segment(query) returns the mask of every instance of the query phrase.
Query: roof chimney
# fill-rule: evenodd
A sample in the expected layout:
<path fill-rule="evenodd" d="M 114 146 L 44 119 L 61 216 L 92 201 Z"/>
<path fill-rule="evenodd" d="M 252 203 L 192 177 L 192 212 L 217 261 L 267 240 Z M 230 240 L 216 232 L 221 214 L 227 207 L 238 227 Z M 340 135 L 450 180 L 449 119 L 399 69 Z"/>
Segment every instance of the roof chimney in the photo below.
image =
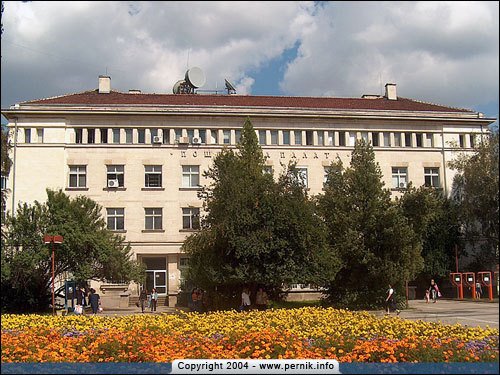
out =
<path fill-rule="evenodd" d="M 99 82 L 98 91 L 100 94 L 103 93 L 110 93 L 111 89 L 110 84 L 111 78 L 108 76 L 99 75 Z"/>
<path fill-rule="evenodd" d="M 387 83 L 385 86 L 385 97 L 389 100 L 397 100 L 396 85 L 397 84 L 391 83 Z"/>

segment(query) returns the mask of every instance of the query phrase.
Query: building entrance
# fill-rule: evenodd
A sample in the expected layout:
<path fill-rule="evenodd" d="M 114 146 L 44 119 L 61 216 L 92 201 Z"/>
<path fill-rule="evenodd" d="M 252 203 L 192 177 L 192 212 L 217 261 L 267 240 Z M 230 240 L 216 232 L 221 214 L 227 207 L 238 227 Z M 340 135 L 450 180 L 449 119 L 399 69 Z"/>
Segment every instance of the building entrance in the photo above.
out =
<path fill-rule="evenodd" d="M 146 279 L 145 286 L 149 293 L 154 287 L 159 295 L 167 295 L 167 271 L 166 269 L 167 261 L 166 257 L 142 257 L 141 260 L 146 266 Z"/>

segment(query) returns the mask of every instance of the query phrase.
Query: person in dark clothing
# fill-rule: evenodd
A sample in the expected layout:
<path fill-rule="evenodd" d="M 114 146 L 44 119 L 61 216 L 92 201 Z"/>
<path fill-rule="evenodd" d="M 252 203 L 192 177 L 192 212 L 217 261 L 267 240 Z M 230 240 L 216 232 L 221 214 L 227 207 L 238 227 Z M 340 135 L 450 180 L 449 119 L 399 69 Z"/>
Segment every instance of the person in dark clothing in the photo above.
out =
<path fill-rule="evenodd" d="M 431 298 L 434 304 L 435 303 L 436 303 L 438 297 L 441 297 L 440 292 L 438 287 L 434 280 L 435 279 L 432 279 L 430 285 L 429 290 Z"/>
<path fill-rule="evenodd" d="M 143 288 L 141 292 L 139 297 L 142 313 L 144 313 L 144 310 L 147 302 L 148 296 L 147 289 L 145 288 Z"/>
<path fill-rule="evenodd" d="M 91 288 L 90 291 L 89 298 L 88 296 L 90 306 L 91 306 L 93 314 L 97 314 L 99 308 L 100 302 L 100 298 L 99 294 L 96 293 L 95 289 Z"/>
<path fill-rule="evenodd" d="M 77 286 L 76 289 L 75 294 L 76 300 L 76 304 L 79 305 L 83 306 L 84 304 L 84 293 L 81 288 Z"/>

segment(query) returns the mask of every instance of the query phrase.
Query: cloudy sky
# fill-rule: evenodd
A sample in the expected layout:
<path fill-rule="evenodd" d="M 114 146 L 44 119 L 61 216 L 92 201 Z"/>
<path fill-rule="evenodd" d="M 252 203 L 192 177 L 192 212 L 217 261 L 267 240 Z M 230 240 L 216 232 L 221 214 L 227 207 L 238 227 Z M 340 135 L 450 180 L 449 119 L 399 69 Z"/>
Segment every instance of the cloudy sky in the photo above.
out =
<path fill-rule="evenodd" d="M 236 87 L 238 94 L 265 95 L 358 97 L 364 94 L 381 94 L 386 82 L 397 83 L 398 96 L 479 111 L 490 117 L 498 118 L 499 96 L 499 2 L 493 2 L 261 2 L 257 1 L 245 2 L 126 2 L 26 2 L 4 1 L 3 30 L 1 45 L 1 105 L 3 109 L 18 102 L 96 89 L 99 75 L 110 75 L 112 89 L 120 91 L 138 89 L 148 93 L 171 93 L 174 83 L 183 78 L 187 68 L 200 67 L 206 75 L 205 90 L 223 89 L 226 78 Z"/>

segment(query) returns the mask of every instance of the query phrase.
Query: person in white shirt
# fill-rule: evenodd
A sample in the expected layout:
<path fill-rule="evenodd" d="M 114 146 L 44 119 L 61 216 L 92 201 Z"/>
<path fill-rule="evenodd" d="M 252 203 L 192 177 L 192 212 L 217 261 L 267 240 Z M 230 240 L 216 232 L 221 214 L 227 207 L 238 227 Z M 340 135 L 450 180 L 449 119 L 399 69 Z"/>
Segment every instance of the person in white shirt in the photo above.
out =
<path fill-rule="evenodd" d="M 397 309 L 395 300 L 394 295 L 394 290 L 390 284 L 389 283 L 389 288 L 387 292 L 386 303 L 386 314 L 390 314 L 390 311 L 391 309 L 396 311 L 396 312 L 398 316 L 400 312 L 401 311 Z"/>
<path fill-rule="evenodd" d="M 250 293 L 248 289 L 249 288 L 244 288 L 241 295 L 241 302 L 240 311 L 248 311 L 250 308 L 251 303 L 250 298 Z"/>

